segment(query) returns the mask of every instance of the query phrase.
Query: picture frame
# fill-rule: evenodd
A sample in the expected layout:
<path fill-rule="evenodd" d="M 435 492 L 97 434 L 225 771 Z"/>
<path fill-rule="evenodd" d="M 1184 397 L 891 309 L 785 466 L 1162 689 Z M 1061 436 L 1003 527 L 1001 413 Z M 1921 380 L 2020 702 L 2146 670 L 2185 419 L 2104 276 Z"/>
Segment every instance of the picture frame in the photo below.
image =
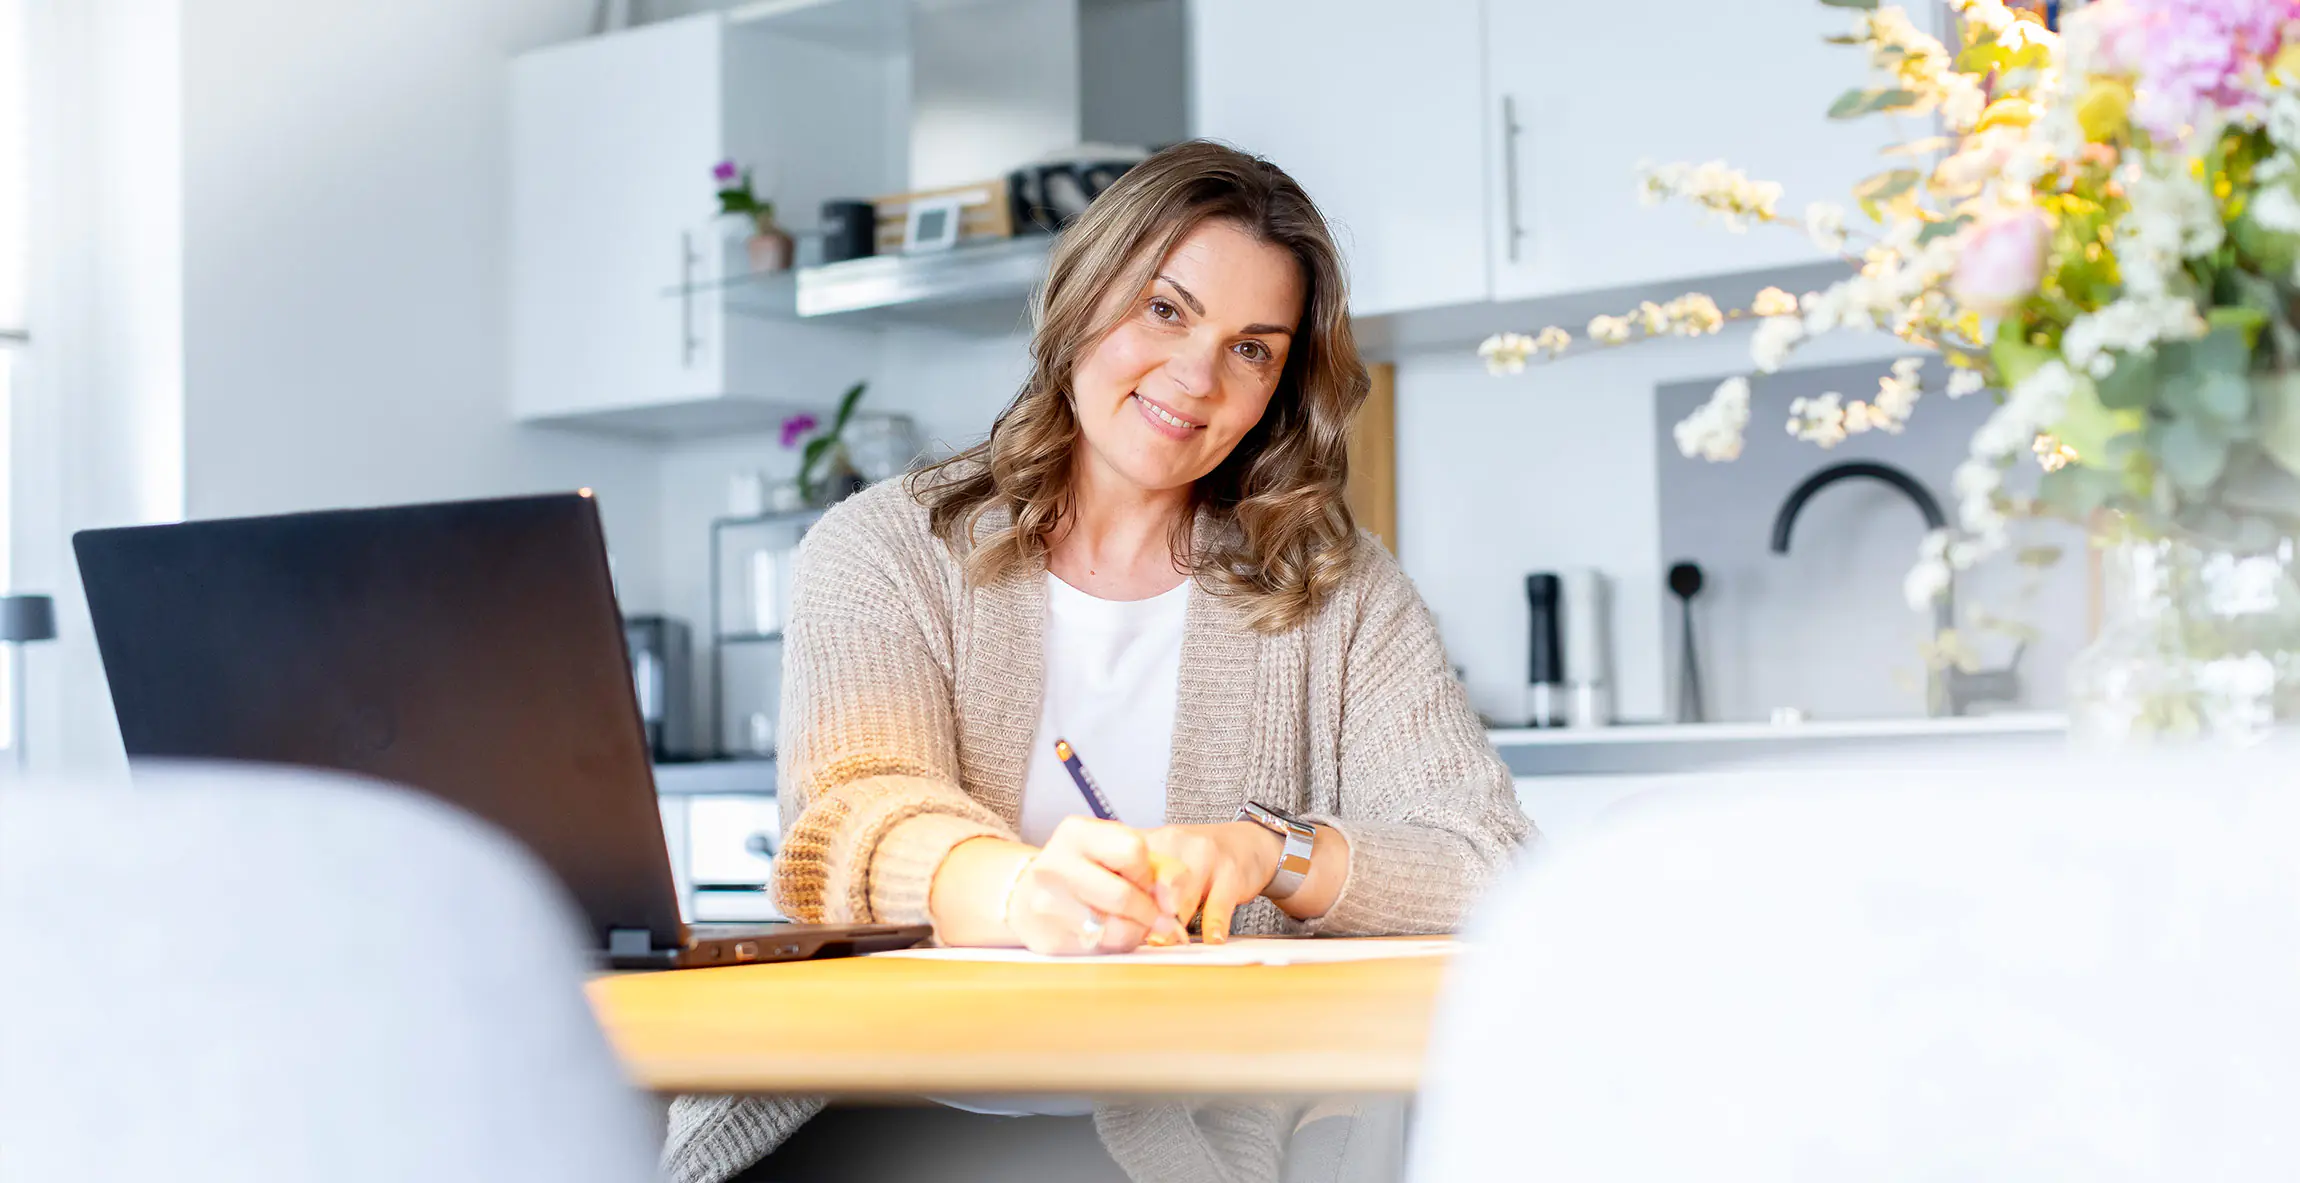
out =
<path fill-rule="evenodd" d="M 959 238 L 963 201 L 957 196 L 940 196 L 920 199 L 911 203 L 907 211 L 902 241 L 903 253 L 922 253 L 948 250 L 956 244 Z"/>

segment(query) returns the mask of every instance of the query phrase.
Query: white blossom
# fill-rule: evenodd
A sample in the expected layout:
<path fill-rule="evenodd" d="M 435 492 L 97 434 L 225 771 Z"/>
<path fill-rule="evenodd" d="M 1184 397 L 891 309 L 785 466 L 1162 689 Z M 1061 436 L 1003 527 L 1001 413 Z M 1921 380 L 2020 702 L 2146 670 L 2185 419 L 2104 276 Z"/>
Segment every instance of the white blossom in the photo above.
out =
<path fill-rule="evenodd" d="M 1744 433 L 1749 417 L 1750 386 L 1746 378 L 1734 377 L 1721 382 L 1708 401 L 1674 426 L 1673 435 L 1682 454 L 1715 462 L 1729 461 L 1738 457 L 1743 447 Z"/>
<path fill-rule="evenodd" d="M 1968 130 L 1979 121 L 1987 105 L 1987 95 L 1976 79 L 1963 73 L 1951 72 L 1943 77 L 1943 94 L 1940 105 L 1942 117 L 1951 129 L 1959 131 Z"/>
<path fill-rule="evenodd" d="M 1571 343 L 1570 333 L 1555 325 L 1543 328 L 1533 339 L 1533 344 L 1553 357 L 1563 354 Z"/>
<path fill-rule="evenodd" d="M 1536 351 L 1535 339 L 1519 333 L 1500 333 L 1489 337 L 1478 346 L 1479 356 L 1483 359 L 1490 375 L 1512 375 L 1522 373 L 1530 356 Z"/>
<path fill-rule="evenodd" d="M 1904 596 L 1912 610 L 1927 611 L 1949 589 L 1953 575 L 1946 557 L 1952 536 L 1947 529 L 1929 531 L 1921 544 L 1918 561 L 1904 579 Z"/>
<path fill-rule="evenodd" d="M 2258 190 L 2250 206 L 2253 219 L 2264 228 L 2283 233 L 2300 233 L 2300 200 L 2287 185 L 2276 184 L 2265 186 Z"/>
<path fill-rule="evenodd" d="M 1833 203 L 1817 201 L 1807 205 L 1804 214 L 1804 225 L 1813 242 L 1823 250 L 1834 253 L 1842 250 L 1845 244 L 1845 211 L 1842 207 Z"/>
<path fill-rule="evenodd" d="M 1587 337 L 1602 344 L 1619 344 L 1629 339 L 1631 328 L 1628 318 L 1600 315 L 1590 321 L 1586 330 Z"/>
<path fill-rule="evenodd" d="M 1641 202 L 1650 206 L 1671 198 L 1691 201 L 1720 218 L 1728 230 L 1743 231 L 1750 222 L 1773 220 L 1782 189 L 1778 183 L 1754 181 L 1721 161 L 1711 161 L 1698 165 L 1679 163 L 1647 167 L 1640 170 L 1639 193 Z"/>
<path fill-rule="evenodd" d="M 1952 5 L 1965 22 L 1993 36 L 1999 35 L 2016 20 L 2012 12 L 1999 0 L 1953 0 Z"/>
<path fill-rule="evenodd" d="M 1843 441 L 1848 433 L 1845 422 L 1845 413 L 1839 393 L 1829 392 L 1813 398 L 1797 398 L 1791 405 L 1787 432 L 1797 439 L 1829 448 Z"/>
<path fill-rule="evenodd" d="M 1684 336 L 1700 336 L 1719 332 L 1724 323 L 1723 314 L 1712 298 L 1702 293 L 1689 293 L 1672 301 L 1662 309 L 1671 331 Z"/>
<path fill-rule="evenodd" d="M 2216 201 L 2204 182 L 2177 162 L 2165 167 L 2148 167 L 2137 155 L 2117 172 L 2131 206 L 2118 223 L 2121 241 L 2116 253 L 2128 297 L 2164 295 L 2183 260 L 2208 254 L 2220 246 L 2225 233 Z"/>
<path fill-rule="evenodd" d="M 1752 302 L 1750 312 L 1759 317 L 1773 317 L 1798 314 L 1800 301 L 1794 295 L 1780 288 L 1769 286 L 1758 292 Z"/>
<path fill-rule="evenodd" d="M 1952 369 L 1946 384 L 1946 394 L 1952 399 L 1959 399 L 1984 390 L 1986 382 L 1985 376 L 1979 370 L 1958 368 Z"/>
<path fill-rule="evenodd" d="M 1767 317 L 1760 321 L 1751 339 L 1751 356 L 1756 369 L 1763 373 L 1773 373 L 1779 370 L 1795 347 L 1805 336 L 1805 323 L 1801 317 L 1793 315 Z"/>
<path fill-rule="evenodd" d="M 2291 84 L 2271 89 L 2266 109 L 2264 124 L 2271 141 L 2286 152 L 2300 151 L 2300 95 Z"/>
<path fill-rule="evenodd" d="M 2107 376 L 2115 367 L 2111 352 L 2135 352 L 2151 348 L 2159 341 L 2192 339 L 2203 335 L 2209 327 L 2192 302 L 2184 297 L 2157 295 L 2122 298 L 2095 312 L 2077 316 L 2063 335 L 2062 352 L 2070 364 L 2097 378 Z"/>

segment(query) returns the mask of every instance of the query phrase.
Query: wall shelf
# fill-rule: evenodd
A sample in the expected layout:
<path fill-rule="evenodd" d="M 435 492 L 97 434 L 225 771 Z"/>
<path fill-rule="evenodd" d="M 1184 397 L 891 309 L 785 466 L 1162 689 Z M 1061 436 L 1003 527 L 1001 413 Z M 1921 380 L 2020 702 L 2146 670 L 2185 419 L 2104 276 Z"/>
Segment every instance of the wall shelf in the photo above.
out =
<path fill-rule="evenodd" d="M 1043 274 L 1053 239 L 1042 234 L 930 253 L 875 256 L 769 274 L 740 274 L 664 291 L 666 298 L 708 293 L 722 297 L 728 310 L 756 318 L 862 327 L 891 323 L 918 324 L 983 335 L 1003 335 L 1027 328 L 1027 299 Z"/>

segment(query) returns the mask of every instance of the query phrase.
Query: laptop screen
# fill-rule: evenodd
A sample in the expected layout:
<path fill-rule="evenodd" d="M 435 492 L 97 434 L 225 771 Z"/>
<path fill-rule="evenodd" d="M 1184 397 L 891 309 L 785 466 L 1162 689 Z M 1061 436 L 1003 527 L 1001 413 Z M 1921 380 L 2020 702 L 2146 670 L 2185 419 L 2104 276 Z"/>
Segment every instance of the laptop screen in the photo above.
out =
<path fill-rule="evenodd" d="M 129 757 L 238 760 L 342 770 L 417 788 L 490 821 L 527 845 L 575 895 L 602 946 L 611 928 L 648 929 L 660 944 L 679 938 L 677 902 L 596 504 L 587 494 L 568 494 L 84 531 L 74 541 L 107 678 Z"/>

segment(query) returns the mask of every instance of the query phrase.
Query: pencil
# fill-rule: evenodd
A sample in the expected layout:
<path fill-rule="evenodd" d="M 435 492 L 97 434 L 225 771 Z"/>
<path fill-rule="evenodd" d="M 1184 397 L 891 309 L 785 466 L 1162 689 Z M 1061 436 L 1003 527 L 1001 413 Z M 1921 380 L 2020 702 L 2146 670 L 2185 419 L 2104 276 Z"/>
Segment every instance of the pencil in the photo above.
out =
<path fill-rule="evenodd" d="M 1096 817 L 1108 821 L 1118 820 L 1106 797 L 1085 768 L 1076 751 L 1066 740 L 1057 738 L 1054 743 L 1054 751 Z"/>

